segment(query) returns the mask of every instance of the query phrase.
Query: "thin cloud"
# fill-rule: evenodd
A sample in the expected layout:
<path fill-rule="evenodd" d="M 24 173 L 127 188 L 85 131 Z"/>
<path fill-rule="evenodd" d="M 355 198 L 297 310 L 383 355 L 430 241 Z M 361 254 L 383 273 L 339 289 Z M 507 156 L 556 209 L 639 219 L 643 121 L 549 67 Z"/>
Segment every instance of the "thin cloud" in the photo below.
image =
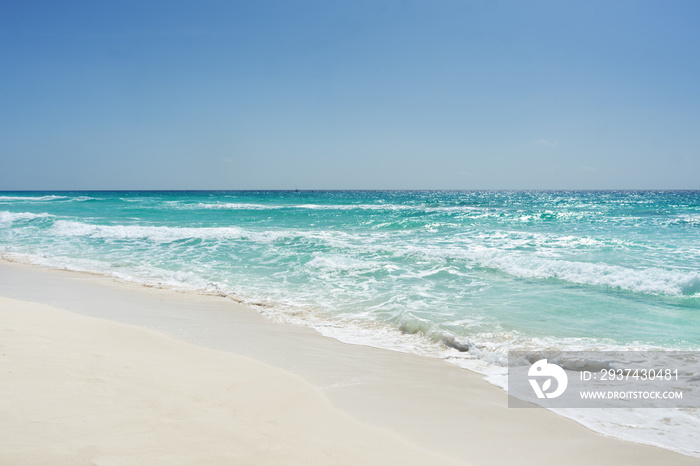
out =
<path fill-rule="evenodd" d="M 545 139 L 539 139 L 541 140 L 537 141 L 538 144 L 547 146 L 551 147 L 556 146 L 559 144 L 558 141 L 552 141 Z"/>

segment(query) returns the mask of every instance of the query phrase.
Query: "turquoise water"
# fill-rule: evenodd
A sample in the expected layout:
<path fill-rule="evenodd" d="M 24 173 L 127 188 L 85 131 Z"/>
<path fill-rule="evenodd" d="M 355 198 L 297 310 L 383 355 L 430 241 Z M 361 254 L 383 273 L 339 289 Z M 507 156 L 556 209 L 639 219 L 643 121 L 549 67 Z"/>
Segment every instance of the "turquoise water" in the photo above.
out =
<path fill-rule="evenodd" d="M 672 349 L 700 349 L 700 192 L 110 192 L 0 193 L 0 253 L 47 265 L 106 273 L 125 279 L 224 294 L 245 302 L 263 304 L 261 311 L 275 318 L 306 323 L 349 340 L 355 338 L 382 346 L 417 346 L 416 351 L 451 349 L 455 357 L 481 358 L 494 363 L 509 349 L 534 346 L 567 349 L 662 347 Z"/>
<path fill-rule="evenodd" d="M 544 348 L 557 350 L 644 349 L 700 350 L 700 192 L 270 192 L 0 192 L 0 257 L 61 268 L 96 272 L 135 282 L 223 295 L 252 305 L 271 319 L 302 324 L 344 341 L 433 356 L 484 373 L 492 383 L 503 386 L 507 350 Z M 676 410 L 595 409 L 559 411 L 594 430 L 699 456 L 700 416 L 694 409 Z"/>

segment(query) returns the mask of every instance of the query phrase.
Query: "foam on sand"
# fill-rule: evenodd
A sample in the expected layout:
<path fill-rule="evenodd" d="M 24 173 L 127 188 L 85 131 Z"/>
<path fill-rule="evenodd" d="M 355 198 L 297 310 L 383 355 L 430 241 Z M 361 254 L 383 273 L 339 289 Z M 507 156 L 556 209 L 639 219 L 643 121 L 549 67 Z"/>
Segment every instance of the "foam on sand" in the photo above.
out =
<path fill-rule="evenodd" d="M 188 341 L 234 354 L 188 345 L 151 331 L 71 314 L 57 309 L 0 298 L 1 361 L 0 463 L 105 464 L 442 464 L 573 464 L 695 464 L 698 460 L 661 449 L 605 437 L 543 409 L 507 409 L 506 394 L 474 374 L 438 360 L 342 343 L 322 336 L 305 327 L 272 323 L 252 310 L 221 298 L 120 284 L 100 276 L 43 269 L 19 264 L 0 263 L 0 295 L 53 304 L 81 313 L 154 328 Z"/>

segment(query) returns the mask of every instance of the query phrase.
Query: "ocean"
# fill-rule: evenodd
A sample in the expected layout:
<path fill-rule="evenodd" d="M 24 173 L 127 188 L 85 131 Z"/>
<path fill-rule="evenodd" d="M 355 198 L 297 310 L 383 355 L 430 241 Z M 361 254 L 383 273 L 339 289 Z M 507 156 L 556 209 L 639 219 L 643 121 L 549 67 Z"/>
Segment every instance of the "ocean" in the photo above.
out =
<path fill-rule="evenodd" d="M 222 191 L 90 192 L 0 192 L 0 254 L 5 258 L 52 267 L 99 273 L 128 281 L 225 296 L 250 305 L 271 319 L 305 325 L 343 341 L 436 357 L 483 374 L 494 384 L 505 386 L 504 372 L 508 351 L 527 349 L 570 350 L 700 350 L 700 191 Z M 700 415 L 694 409 L 672 410 L 559 410 L 596 431 L 700 456 Z"/>

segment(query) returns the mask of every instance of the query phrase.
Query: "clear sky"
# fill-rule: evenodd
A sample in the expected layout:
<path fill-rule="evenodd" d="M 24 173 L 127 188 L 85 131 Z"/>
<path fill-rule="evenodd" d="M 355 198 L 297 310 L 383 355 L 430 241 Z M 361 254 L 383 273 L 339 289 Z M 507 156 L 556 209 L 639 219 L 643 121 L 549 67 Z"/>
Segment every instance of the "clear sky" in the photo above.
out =
<path fill-rule="evenodd" d="M 218 1 L 22 1 L 0 1 L 0 189 L 333 189 L 700 189 L 700 1 L 551 0 L 493 1 L 284 0 Z"/>

